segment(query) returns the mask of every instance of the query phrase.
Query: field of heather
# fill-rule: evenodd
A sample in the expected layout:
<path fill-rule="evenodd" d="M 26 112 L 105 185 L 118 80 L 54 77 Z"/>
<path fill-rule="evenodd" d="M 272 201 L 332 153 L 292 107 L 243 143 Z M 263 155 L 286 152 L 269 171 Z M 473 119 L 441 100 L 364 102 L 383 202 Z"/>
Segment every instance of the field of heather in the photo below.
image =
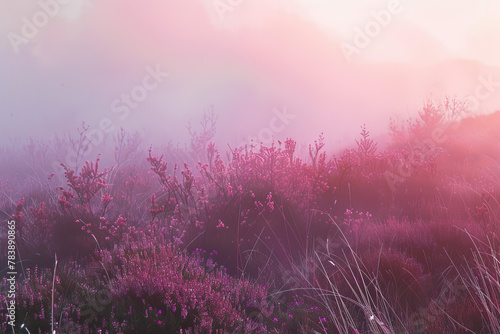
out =
<path fill-rule="evenodd" d="M 2 226 L 0 242 L 2 266 L 10 260 L 16 267 L 5 267 L 0 305 L 7 305 L 11 284 L 6 273 L 16 271 L 16 322 L 20 332 L 47 333 L 53 329 L 63 333 L 495 333 L 500 329 L 499 199 L 500 113 L 454 121 L 450 116 L 465 105 L 451 99 L 439 105 L 429 101 L 411 123 L 390 123 L 391 144 L 380 150 L 364 126 L 352 147 L 333 155 L 325 153 L 323 135 L 309 145 L 307 155 L 300 156 L 293 138 L 262 146 L 249 145 L 223 151 L 210 141 L 216 130 L 216 114 L 207 112 L 200 122 L 201 132 L 192 131 L 190 145 L 181 150 L 172 146 L 147 147 L 138 136 L 121 131 L 114 139 L 113 153 L 87 161 L 77 153 L 72 166 L 61 163 L 59 171 L 46 174 L 60 151 L 86 152 L 88 126 L 55 142 L 29 141 L 26 145 L 2 149 L 0 196 Z M 8 330 L 8 308 L 1 308 L 2 331 Z M 15 248 L 8 243 L 11 226 L 15 233 Z M 16 249 L 12 258 L 6 250 Z"/>
<path fill-rule="evenodd" d="M 105 0 L 0 0 L 0 334 L 500 334 L 500 38 L 500 0 Z"/>

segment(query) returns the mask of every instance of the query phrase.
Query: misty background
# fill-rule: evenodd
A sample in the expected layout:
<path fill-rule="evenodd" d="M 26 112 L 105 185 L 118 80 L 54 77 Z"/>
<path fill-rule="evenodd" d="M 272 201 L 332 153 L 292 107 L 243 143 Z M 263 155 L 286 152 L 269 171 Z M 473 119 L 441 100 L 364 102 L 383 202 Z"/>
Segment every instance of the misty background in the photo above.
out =
<path fill-rule="evenodd" d="M 35 1 L 0 2 L 0 72 L 0 146 L 23 143 L 30 136 L 37 139 L 52 139 L 54 134 L 75 133 L 83 121 L 93 129 L 113 127 L 112 136 L 122 128 L 129 132 L 140 131 L 146 143 L 171 141 L 182 144 L 190 141 L 186 125 L 191 119 L 195 129 L 203 113 L 212 108 L 218 116 L 215 140 L 221 150 L 241 144 L 271 128 L 277 112 L 287 111 L 289 123 L 276 123 L 274 137 L 279 141 L 291 136 L 300 143 L 311 144 L 323 132 L 329 149 L 352 146 L 364 123 L 374 137 L 383 142 L 387 137 L 388 118 L 397 116 L 403 120 L 415 115 L 427 98 L 440 99 L 448 94 L 465 100 L 475 95 L 487 77 L 493 83 L 474 110 L 475 114 L 489 114 L 500 108 L 500 46 L 499 3 L 493 0 L 473 1 L 396 1 L 399 10 L 371 41 L 348 61 L 342 51 L 342 43 L 354 44 L 357 28 L 364 29 L 369 22 L 375 21 L 374 14 L 387 9 L 392 1 L 329 1 L 325 0 L 155 1 L 144 3 L 128 0 L 99 2 L 83 0 L 66 0 L 51 8 L 54 15 L 29 38 L 23 35 L 23 26 L 53 1 Z M 169 73 L 133 108 L 126 112 L 121 98 L 143 84 L 153 68 Z"/>

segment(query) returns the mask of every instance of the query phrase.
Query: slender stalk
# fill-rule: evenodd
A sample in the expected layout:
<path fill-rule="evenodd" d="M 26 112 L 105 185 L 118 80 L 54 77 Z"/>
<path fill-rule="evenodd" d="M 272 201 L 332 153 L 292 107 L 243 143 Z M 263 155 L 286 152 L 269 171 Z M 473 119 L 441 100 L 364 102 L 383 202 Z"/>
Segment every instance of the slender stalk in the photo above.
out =
<path fill-rule="evenodd" d="M 57 254 L 55 254 L 55 264 L 53 277 L 52 286 L 52 294 L 51 313 L 51 333 L 54 334 L 56 333 L 54 329 L 54 309 L 55 289 L 55 281 L 57 269 L 58 262 L 57 258 Z"/>

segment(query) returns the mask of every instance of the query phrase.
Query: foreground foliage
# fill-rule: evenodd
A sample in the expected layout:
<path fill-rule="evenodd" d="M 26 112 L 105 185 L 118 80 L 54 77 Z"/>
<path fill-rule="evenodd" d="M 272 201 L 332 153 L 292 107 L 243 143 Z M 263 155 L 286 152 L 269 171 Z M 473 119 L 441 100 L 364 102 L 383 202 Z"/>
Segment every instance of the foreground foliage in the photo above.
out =
<path fill-rule="evenodd" d="M 328 158 L 322 134 L 304 156 L 296 152 L 297 143 L 291 139 L 268 146 L 235 148 L 224 159 L 210 139 L 215 132 L 214 115 L 204 117 L 204 133 L 195 133 L 190 152 L 184 152 L 170 145 L 160 149 L 142 149 L 139 138 L 121 132 L 115 139 L 115 161 L 103 170 L 101 158 L 83 164 L 78 156 L 73 167 L 63 163 L 59 174 L 37 172 L 49 166 L 50 158 L 40 155 L 44 144 L 32 141 L 21 153 L 38 168 L 26 169 L 16 152 L 4 149 L 2 157 L 19 166 L 14 174 L 5 169 L 1 179 L 1 203 L 3 219 L 16 220 L 18 242 L 17 321 L 33 332 L 49 332 L 53 324 L 59 332 L 136 332 L 138 327 L 146 333 L 316 333 L 496 333 L 500 327 L 500 276 L 498 235 L 500 152 L 487 142 L 500 140 L 494 131 L 471 142 L 471 136 L 497 117 L 458 120 L 453 117 L 461 105 L 448 100 L 441 104 L 426 103 L 419 117 L 405 129 L 392 122 L 393 143 L 381 152 L 364 126 L 355 147 Z M 76 145 L 85 152 L 84 141 L 72 140 L 63 145 Z M 1 237 L 1 259 L 6 259 L 5 237 Z M 84 138 L 86 127 L 82 128 L 79 139 Z M 1 295 L 0 305 L 5 305 L 5 294 Z M 2 318 L 6 319 L 6 309 L 0 309 Z M 177 158 L 188 162 L 179 167 Z M 58 268 L 53 260 L 57 253 Z"/>

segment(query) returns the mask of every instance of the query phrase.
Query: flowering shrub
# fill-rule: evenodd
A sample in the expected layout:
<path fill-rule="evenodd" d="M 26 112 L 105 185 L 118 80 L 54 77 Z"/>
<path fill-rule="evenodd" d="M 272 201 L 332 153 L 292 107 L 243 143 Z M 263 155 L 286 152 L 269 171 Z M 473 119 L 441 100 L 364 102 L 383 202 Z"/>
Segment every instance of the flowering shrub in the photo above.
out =
<path fill-rule="evenodd" d="M 189 255 L 176 253 L 158 237 L 139 233 L 135 239 L 126 237 L 124 242 L 120 247 L 110 251 L 104 250 L 99 253 L 102 268 L 82 267 L 76 266 L 76 270 L 64 270 L 55 277 L 57 326 L 63 331 L 75 328 L 84 333 L 103 331 L 133 333 L 137 327 L 148 332 L 179 330 L 188 330 L 196 332 L 211 332 L 217 329 L 227 332 L 266 332 L 262 324 L 252 320 L 267 308 L 265 289 L 245 280 L 237 280 L 228 276 L 223 269 L 207 262 L 198 254 Z M 36 267 L 27 270 L 27 276 L 17 283 L 19 321 L 32 331 L 40 330 L 44 332 L 50 329 L 50 300 L 53 272 L 49 269 L 42 269 Z M 1 302 L 5 303 L 6 294 L 2 294 Z M 6 313 L 2 310 L 1 318 L 6 318 Z M 2 290 L 8 286 L 4 279 Z"/>
<path fill-rule="evenodd" d="M 442 114 L 447 110 L 459 110 L 460 106 L 449 101 L 442 105 L 427 103 L 418 118 L 403 127 L 391 124 L 395 141 L 382 151 L 364 126 L 354 148 L 328 155 L 323 134 L 311 145 L 303 158 L 296 152 L 297 144 L 292 138 L 266 146 L 233 148 L 225 158 L 211 140 L 215 133 L 215 114 L 206 114 L 199 132 L 189 128 L 193 140 L 187 153 L 170 145 L 161 149 L 166 155 L 156 155 L 151 148 L 139 162 L 135 158 L 141 155 L 139 136 L 127 137 L 123 131 L 115 138 L 114 165 L 103 170 L 101 158 L 83 163 L 85 127 L 79 132 L 79 137 L 69 143 L 57 140 L 55 153 L 67 146 L 78 148 L 75 166 L 61 165 L 63 174 L 45 173 L 28 180 L 29 170 L 20 166 L 24 160 L 47 166 L 51 150 L 37 141 L 29 141 L 13 160 L 24 174 L 7 171 L 0 176 L 0 216 L 15 220 L 22 273 L 18 281 L 18 319 L 32 332 L 49 332 L 52 292 L 55 297 L 54 321 L 60 332 L 134 332 L 139 328 L 152 332 L 199 333 L 218 332 L 264 333 L 311 332 L 418 332 L 417 326 L 430 333 L 457 332 L 466 327 L 476 332 L 487 332 L 497 325 L 499 271 L 496 264 L 500 207 L 498 164 L 477 159 L 486 153 L 463 148 L 471 141 L 457 130 L 456 119 Z M 462 291 L 447 306 L 442 296 L 451 294 L 442 282 L 452 276 L 461 277 Z M 52 283 L 54 253 L 61 262 L 55 279 Z M 0 261 L 6 259 L 5 238 L 0 239 Z M 438 142 L 433 136 L 437 128 L 442 135 Z M 500 155 L 487 151 L 492 161 Z M 481 142 L 481 150 L 494 148 Z M 429 309 L 433 317 L 422 318 Z"/>

